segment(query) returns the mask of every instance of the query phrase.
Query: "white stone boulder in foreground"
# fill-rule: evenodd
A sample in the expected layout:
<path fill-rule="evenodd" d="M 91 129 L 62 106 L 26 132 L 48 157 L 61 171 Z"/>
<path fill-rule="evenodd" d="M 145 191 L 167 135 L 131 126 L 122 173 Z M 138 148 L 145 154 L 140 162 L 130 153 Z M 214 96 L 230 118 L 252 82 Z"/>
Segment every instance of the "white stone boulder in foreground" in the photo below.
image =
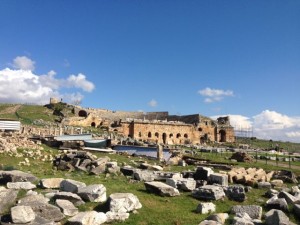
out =
<path fill-rule="evenodd" d="M 74 216 L 69 219 L 68 220 L 69 223 L 67 224 L 73 225 L 71 224 L 82 225 L 100 225 L 106 222 L 107 220 L 107 215 L 102 212 L 91 211 L 87 211 L 85 212 L 81 212 Z"/>
<path fill-rule="evenodd" d="M 40 185 L 43 189 L 44 188 L 59 189 L 60 187 L 61 182 L 65 179 L 62 178 L 44 178 L 46 179 L 41 179 L 40 181 Z"/>
<path fill-rule="evenodd" d="M 7 188 L 10 189 L 21 189 L 28 190 L 35 189 L 36 187 L 36 185 L 35 185 L 30 182 L 8 182 L 7 184 Z"/>
<path fill-rule="evenodd" d="M 11 208 L 11 216 L 13 223 L 28 223 L 34 220 L 35 218 L 35 214 L 31 207 L 29 206 L 16 206 Z"/>
<path fill-rule="evenodd" d="M 146 190 L 152 193 L 158 194 L 158 195 L 162 196 L 166 196 L 171 197 L 180 195 L 179 190 L 175 188 L 162 182 L 152 181 L 154 182 L 145 182 L 144 184 L 146 188 Z"/>
<path fill-rule="evenodd" d="M 142 208 L 142 206 L 137 197 L 131 193 L 113 193 L 115 194 L 111 194 L 108 201 L 109 201 L 109 207 L 111 212 L 124 213 L 129 212 Z"/>
<path fill-rule="evenodd" d="M 106 193 L 106 189 L 104 185 L 100 184 L 93 184 L 95 185 L 91 185 L 84 187 L 79 188 L 77 193 L 83 200 L 91 202 L 105 202 L 107 199 Z"/>

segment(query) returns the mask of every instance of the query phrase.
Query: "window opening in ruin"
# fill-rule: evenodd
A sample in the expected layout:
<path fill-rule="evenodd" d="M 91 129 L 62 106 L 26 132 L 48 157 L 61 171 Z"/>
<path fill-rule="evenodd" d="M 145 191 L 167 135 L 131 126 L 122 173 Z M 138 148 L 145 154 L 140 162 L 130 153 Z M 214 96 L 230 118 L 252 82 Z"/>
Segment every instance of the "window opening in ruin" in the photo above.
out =
<path fill-rule="evenodd" d="M 151 138 L 152 136 L 151 132 L 148 132 L 148 138 Z"/>
<path fill-rule="evenodd" d="M 181 136 L 181 134 L 179 132 L 176 136 L 176 138 L 180 138 Z"/>
<path fill-rule="evenodd" d="M 202 132 L 203 129 L 201 127 L 197 129 L 199 130 L 198 131 Z"/>
<path fill-rule="evenodd" d="M 96 127 L 96 123 L 94 122 L 92 122 L 91 125 L 92 127 Z"/>
<path fill-rule="evenodd" d="M 172 138 L 173 136 L 172 132 L 170 135 L 169 133 L 169 138 Z"/>
<path fill-rule="evenodd" d="M 188 134 L 184 134 L 184 138 L 188 138 Z"/>
<path fill-rule="evenodd" d="M 164 132 L 162 136 L 163 142 L 163 144 L 166 144 L 167 134 L 165 133 Z"/>
<path fill-rule="evenodd" d="M 157 131 L 155 134 L 156 139 L 157 138 L 159 138 L 159 133 Z"/>
<path fill-rule="evenodd" d="M 226 131 L 225 130 L 221 130 L 219 131 L 220 137 L 220 142 L 226 142 Z"/>
<path fill-rule="evenodd" d="M 139 137 L 142 137 L 142 133 L 140 131 L 139 133 Z"/>
<path fill-rule="evenodd" d="M 87 117 L 87 112 L 85 110 L 81 110 L 78 112 L 78 116 L 81 117 Z"/>

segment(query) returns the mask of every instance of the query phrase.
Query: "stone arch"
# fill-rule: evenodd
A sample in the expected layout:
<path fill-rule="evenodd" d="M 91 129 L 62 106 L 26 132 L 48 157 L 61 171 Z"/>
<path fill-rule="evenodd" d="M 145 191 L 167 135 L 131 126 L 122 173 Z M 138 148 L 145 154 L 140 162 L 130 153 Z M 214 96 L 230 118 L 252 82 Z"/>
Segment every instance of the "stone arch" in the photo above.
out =
<path fill-rule="evenodd" d="M 162 134 L 163 144 L 166 144 L 167 142 L 167 134 L 165 133 Z"/>
<path fill-rule="evenodd" d="M 185 133 L 184 136 L 184 138 L 188 138 L 188 134 Z"/>
<path fill-rule="evenodd" d="M 203 129 L 200 127 L 199 126 L 198 131 L 202 132 Z"/>
<path fill-rule="evenodd" d="M 177 133 L 176 138 L 180 138 L 181 136 L 181 134 L 179 133 Z"/>
<path fill-rule="evenodd" d="M 219 131 L 220 137 L 220 142 L 226 142 L 226 131 L 225 130 L 221 130 Z"/>
<path fill-rule="evenodd" d="M 148 132 L 148 138 L 151 138 L 152 136 L 151 132 Z"/>
<path fill-rule="evenodd" d="M 159 138 L 159 133 L 157 131 L 155 134 L 156 139 L 157 138 Z"/>
<path fill-rule="evenodd" d="M 83 110 L 81 110 L 78 112 L 78 116 L 81 117 L 87 117 L 88 115 L 87 111 Z"/>
<path fill-rule="evenodd" d="M 96 127 L 96 123 L 94 122 L 92 122 L 91 125 L 91 127 Z"/>
<path fill-rule="evenodd" d="M 173 138 L 173 134 L 171 132 L 169 135 L 169 138 Z"/>

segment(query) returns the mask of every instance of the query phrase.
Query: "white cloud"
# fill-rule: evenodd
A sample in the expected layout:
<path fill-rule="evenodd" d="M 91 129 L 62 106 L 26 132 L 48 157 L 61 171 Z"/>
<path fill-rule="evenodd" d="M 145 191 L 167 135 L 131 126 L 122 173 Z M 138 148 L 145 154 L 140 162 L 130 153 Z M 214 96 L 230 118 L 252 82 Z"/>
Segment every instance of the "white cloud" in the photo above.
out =
<path fill-rule="evenodd" d="M 148 105 L 152 107 L 156 107 L 158 104 L 156 100 L 152 99 L 149 103 L 148 101 Z"/>
<path fill-rule="evenodd" d="M 60 79 L 56 78 L 56 73 L 53 69 L 46 74 L 40 75 L 33 73 L 32 69 L 23 69 L 26 67 L 19 67 L 19 69 L 11 69 L 7 68 L 0 71 L 0 102 L 15 103 L 29 103 L 44 104 L 49 102 L 50 97 L 54 97 L 61 98 L 66 102 L 72 102 L 76 100 L 82 101 L 83 96 L 80 92 L 74 93 L 67 93 L 65 88 L 75 88 L 90 92 L 95 88 L 94 84 L 86 79 L 85 75 L 81 73 L 77 75 L 71 75 L 66 79 Z M 33 62 L 32 60 L 27 58 L 29 61 Z"/>
<path fill-rule="evenodd" d="M 91 92 L 95 87 L 95 85 L 91 82 L 87 80 L 85 75 L 81 73 L 80 72 L 77 76 L 75 75 L 70 75 L 67 80 L 67 85 L 69 86 L 83 89 L 84 91 Z"/>
<path fill-rule="evenodd" d="M 198 95 L 199 94 L 205 97 L 204 102 L 206 103 L 210 103 L 218 101 L 220 101 L 225 97 L 233 97 L 234 95 L 233 91 L 229 90 L 213 89 L 212 89 L 208 87 L 204 89 L 198 91 Z"/>
<path fill-rule="evenodd" d="M 13 67 L 17 69 L 26 70 L 28 70 L 33 71 L 35 68 L 35 62 L 29 58 L 25 56 L 17 56 L 13 61 Z"/>
<path fill-rule="evenodd" d="M 236 134 L 242 134 L 238 131 L 253 131 L 253 136 L 262 139 L 271 140 L 269 139 L 280 141 L 300 142 L 300 117 L 293 117 L 276 112 L 276 111 L 265 110 L 260 113 L 256 115 L 251 118 L 240 115 L 230 115 L 230 121 L 231 125 L 235 128 Z M 220 116 L 214 116 L 211 118 L 215 119 Z M 252 135 L 250 132 L 247 136 Z M 246 135 L 246 133 L 243 134 Z"/>

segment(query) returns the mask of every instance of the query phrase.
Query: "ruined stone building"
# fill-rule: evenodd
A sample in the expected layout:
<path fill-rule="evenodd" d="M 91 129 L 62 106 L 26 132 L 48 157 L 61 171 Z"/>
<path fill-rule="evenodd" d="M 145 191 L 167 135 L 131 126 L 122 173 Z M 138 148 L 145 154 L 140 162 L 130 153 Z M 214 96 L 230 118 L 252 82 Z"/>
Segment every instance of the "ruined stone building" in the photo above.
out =
<path fill-rule="evenodd" d="M 134 138 L 141 141 L 146 141 L 154 143 L 171 144 L 199 144 L 209 142 L 234 142 L 235 140 L 234 130 L 230 123 L 230 117 L 221 117 L 215 120 L 202 116 L 198 114 L 181 116 L 169 115 L 168 112 L 150 112 L 146 113 L 142 112 L 136 112 L 114 111 L 103 109 L 97 109 L 74 107 L 74 113 L 76 116 L 65 119 L 64 121 L 65 125 L 80 126 L 105 127 L 124 136 Z"/>

